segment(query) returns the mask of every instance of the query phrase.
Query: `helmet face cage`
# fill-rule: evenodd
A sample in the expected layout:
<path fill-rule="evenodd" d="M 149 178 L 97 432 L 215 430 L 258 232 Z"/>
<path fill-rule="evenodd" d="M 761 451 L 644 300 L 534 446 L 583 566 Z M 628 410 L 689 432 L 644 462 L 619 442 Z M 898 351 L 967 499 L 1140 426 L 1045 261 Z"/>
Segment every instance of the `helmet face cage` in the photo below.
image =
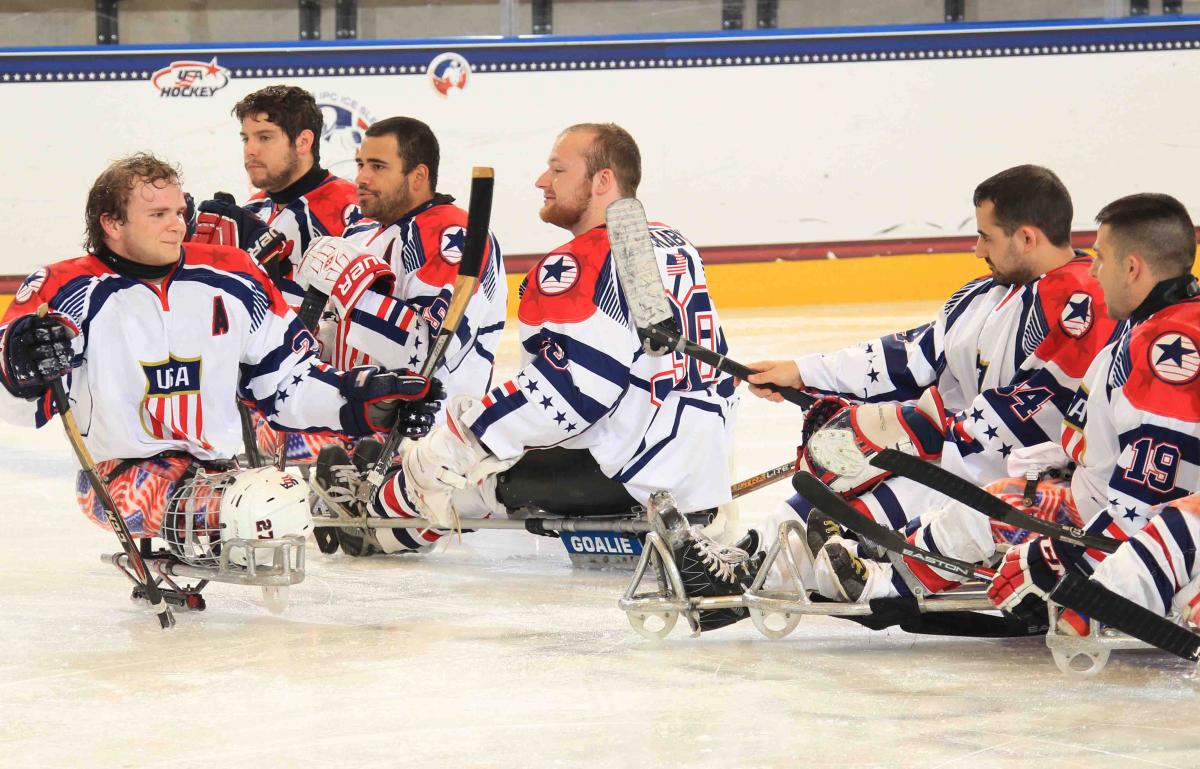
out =
<path fill-rule="evenodd" d="M 201 469 L 188 481 L 179 485 L 168 501 L 163 519 L 161 534 L 171 552 L 184 562 L 198 567 L 214 567 L 218 565 L 221 551 L 221 533 L 220 512 L 222 496 L 235 479 L 235 473 L 229 472 L 208 473 Z"/>

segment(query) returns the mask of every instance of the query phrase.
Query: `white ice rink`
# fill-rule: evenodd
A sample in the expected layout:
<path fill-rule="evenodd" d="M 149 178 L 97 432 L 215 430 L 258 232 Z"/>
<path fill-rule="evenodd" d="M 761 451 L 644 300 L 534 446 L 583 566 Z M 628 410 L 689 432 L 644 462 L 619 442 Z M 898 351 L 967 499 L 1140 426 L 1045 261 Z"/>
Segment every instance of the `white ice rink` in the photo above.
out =
<path fill-rule="evenodd" d="M 629 574 L 572 570 L 558 542 L 522 533 L 481 531 L 431 557 L 330 558 L 309 547 L 307 580 L 291 589 L 291 607 L 279 618 L 266 613 L 256 588 L 210 585 L 206 613 L 181 614 L 169 633 L 128 600 L 128 582 L 97 556 L 117 548 L 115 538 L 86 522 L 73 504 L 74 461 L 57 421 L 39 432 L 3 427 L 0 464 L 0 768 L 216 767 L 712 767 L 1067 768 L 1200 767 L 1200 688 L 1183 679 L 1189 665 L 1154 652 L 1119 652 L 1096 680 L 1066 678 L 1056 669 L 1041 639 L 986 641 L 869 631 L 843 620 L 808 617 L 786 641 L 767 641 L 748 622 L 692 640 L 681 622 L 666 643 L 654 645 L 635 634 L 616 605 Z M 736 357 L 746 361 L 838 346 L 926 320 L 934 304 L 792 310 L 768 313 L 726 313 L 725 323 Z M 740 413 L 736 465 L 741 478 L 782 463 L 792 457 L 800 425 L 794 407 L 745 398 Z M 790 493 L 786 481 L 744 498 L 742 518 L 751 524 Z M 498 373 L 512 371 L 516 347 L 510 331 Z"/>

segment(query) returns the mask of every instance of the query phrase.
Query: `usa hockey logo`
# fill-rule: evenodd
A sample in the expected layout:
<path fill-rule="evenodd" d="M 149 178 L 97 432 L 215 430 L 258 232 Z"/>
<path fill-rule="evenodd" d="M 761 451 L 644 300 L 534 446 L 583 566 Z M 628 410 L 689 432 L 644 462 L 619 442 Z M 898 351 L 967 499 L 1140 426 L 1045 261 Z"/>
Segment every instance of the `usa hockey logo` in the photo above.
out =
<path fill-rule="evenodd" d="M 362 142 L 367 129 L 374 120 L 372 113 L 362 104 L 352 97 L 335 92 L 321 91 L 316 96 L 317 106 L 323 121 L 320 142 L 321 159 L 325 167 L 336 174 L 352 178 L 356 153 Z"/>
<path fill-rule="evenodd" d="M 459 54 L 452 52 L 446 52 L 435 57 L 427 68 L 427 74 L 434 89 L 443 97 L 447 97 L 452 89 L 465 90 L 470 72 L 470 66 L 467 60 Z"/>
<path fill-rule="evenodd" d="M 203 437 L 203 410 L 201 392 L 201 358 L 178 358 L 172 355 L 166 360 L 155 362 L 140 362 L 146 381 L 146 393 L 142 403 L 141 419 L 143 428 L 152 437 L 162 440 L 191 440 L 199 443 L 206 448 L 212 448 Z"/>
<path fill-rule="evenodd" d="M 230 79 L 229 70 L 219 65 L 215 56 L 210 62 L 186 61 L 177 61 L 153 73 L 151 80 L 152 85 L 159 90 L 161 98 L 174 98 L 210 97 L 227 85 Z"/>
<path fill-rule="evenodd" d="M 462 227 L 457 225 L 452 225 L 445 228 L 440 235 L 440 249 L 442 257 L 450 264 L 457 264 L 461 261 L 465 247 L 466 230 Z"/>
<path fill-rule="evenodd" d="M 1094 319 L 1092 296 L 1083 292 L 1076 292 L 1069 297 L 1060 316 L 1060 326 L 1067 335 L 1073 338 L 1082 337 L 1092 327 Z"/>
<path fill-rule="evenodd" d="M 48 276 L 48 271 L 43 267 L 28 276 L 17 289 L 14 298 L 15 302 L 19 304 L 28 301 L 40 290 Z"/>
<path fill-rule="evenodd" d="M 537 270 L 539 290 L 544 294 L 552 296 L 564 293 L 574 286 L 579 276 L 579 266 L 577 260 L 572 254 L 550 254 L 539 263 Z"/>
<path fill-rule="evenodd" d="M 1149 361 L 1155 375 L 1160 379 L 1171 384 L 1185 384 L 1195 379 L 1200 368 L 1200 353 L 1195 342 L 1187 336 L 1174 332 L 1167 332 L 1156 338 L 1149 348 Z"/>

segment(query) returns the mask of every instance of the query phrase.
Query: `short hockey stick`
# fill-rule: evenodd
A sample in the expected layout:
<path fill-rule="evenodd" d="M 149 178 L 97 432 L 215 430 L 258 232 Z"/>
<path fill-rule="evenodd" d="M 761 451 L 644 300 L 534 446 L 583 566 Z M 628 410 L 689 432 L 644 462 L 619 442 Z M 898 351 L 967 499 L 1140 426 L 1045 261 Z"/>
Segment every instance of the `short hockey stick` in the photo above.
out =
<path fill-rule="evenodd" d="M 610 204 L 606 210 L 606 220 L 610 244 L 620 282 L 628 300 L 639 335 L 655 346 L 646 348 L 654 355 L 674 351 L 701 361 L 725 373 L 744 379 L 757 372 L 718 353 L 688 340 L 679 330 L 667 300 L 643 207 L 636 198 L 622 198 Z M 762 385 L 767 389 L 780 394 L 789 401 L 806 409 L 818 399 L 794 388 Z"/>
<path fill-rule="evenodd" d="M 1075 573 L 1067 572 L 1049 595 L 1051 600 L 1163 650 L 1193 662 L 1200 659 L 1200 637 L 1195 633 L 1160 616 L 1095 582 Z"/>
<path fill-rule="evenodd" d="M 72 412 L 68 395 L 61 379 L 56 379 L 50 387 L 55 407 L 61 418 L 69 441 L 89 482 L 100 501 L 112 530 L 119 540 L 133 570 L 143 586 L 149 603 L 158 616 L 161 627 L 165 629 L 172 627 L 175 621 L 169 605 L 164 601 L 156 580 L 150 573 L 105 483 L 96 470 L 94 461 L 84 442 Z M 38 315 L 44 316 L 48 310 L 47 304 L 38 309 Z"/>
<path fill-rule="evenodd" d="M 314 286 L 310 286 L 307 290 L 301 305 L 297 312 L 298 318 L 307 331 L 314 334 L 329 297 Z M 275 459 L 275 466 L 282 471 L 286 465 L 287 458 L 288 432 L 280 431 L 279 436 L 280 442 Z"/>
<path fill-rule="evenodd" d="M 483 268 L 485 251 L 489 237 L 489 225 L 494 183 L 494 170 L 489 167 L 474 167 L 472 177 L 465 244 L 449 305 L 442 323 L 419 373 L 422 377 L 430 378 L 443 359 L 478 285 Z M 398 449 L 403 436 L 398 424 L 389 433 L 381 454 L 358 489 L 360 500 L 370 502 L 377 493 Z"/>
<path fill-rule="evenodd" d="M 793 476 L 793 486 L 798 493 L 818 510 L 843 527 L 886 549 L 941 570 L 963 578 L 970 578 L 991 582 L 995 574 L 993 570 L 960 560 L 937 555 L 913 545 L 897 532 L 875 522 L 856 510 L 843 498 L 811 474 L 802 471 Z"/>
<path fill-rule="evenodd" d="M 872 465 L 905 477 L 955 500 L 997 521 L 1072 544 L 1106 553 L 1113 553 L 1120 543 L 1110 538 L 1087 534 L 1083 529 L 1046 520 L 1027 514 L 969 482 L 940 467 L 895 449 L 883 449 L 869 460 Z"/>

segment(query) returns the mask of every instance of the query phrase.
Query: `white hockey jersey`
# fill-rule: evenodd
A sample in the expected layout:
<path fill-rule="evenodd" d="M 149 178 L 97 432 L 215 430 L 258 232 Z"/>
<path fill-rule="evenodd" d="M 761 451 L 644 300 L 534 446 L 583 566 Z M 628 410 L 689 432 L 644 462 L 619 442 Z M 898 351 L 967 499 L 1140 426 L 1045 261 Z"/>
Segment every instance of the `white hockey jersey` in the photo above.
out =
<path fill-rule="evenodd" d="M 24 281 L 2 324 L 34 311 L 43 303 L 70 317 L 82 332 L 73 342 L 81 364 L 69 375 L 69 394 L 74 414 L 94 460 L 145 458 L 167 451 L 183 451 L 202 460 L 229 459 L 243 446 L 236 398 L 251 399 L 275 426 L 282 429 L 343 431 L 345 399 L 339 394 L 339 373 L 317 359 L 315 339 L 305 330 L 261 269 L 243 252 L 232 247 L 184 244 L 181 262 L 160 285 L 119 275 L 92 254 L 41 268 Z M 54 414 L 48 395 L 34 402 L 20 400 L 0 390 L 0 415 L 19 424 L 43 425 Z"/>
<path fill-rule="evenodd" d="M 523 367 L 515 377 L 492 389 L 484 400 L 485 408 L 470 429 L 492 453 L 503 460 L 520 456 L 525 450 L 555 446 L 589 450 L 604 473 L 622 483 L 633 498 L 644 504 L 654 490 L 667 489 L 674 494 L 681 510 L 692 511 L 718 506 L 730 499 L 729 457 L 732 445 L 736 397 L 733 378 L 681 354 L 656 357 L 644 353 L 612 260 L 606 227 L 592 229 L 542 258 L 522 282 L 519 315 Z M 679 324 L 690 340 L 724 354 L 728 349 L 714 303 L 709 295 L 700 253 L 674 229 L 660 223 L 650 228 L 662 278 Z"/>
<path fill-rule="evenodd" d="M 394 290 L 388 296 L 368 291 L 352 310 L 349 318 L 338 323 L 329 360 L 343 370 L 372 361 L 390 368 L 420 369 L 447 311 L 465 244 L 467 211 L 453 204 L 451 196 L 438 195 L 387 227 L 371 222 L 350 228 L 344 236 L 351 243 L 386 260 L 398 278 Z M 490 386 L 496 349 L 506 319 L 508 288 L 499 244 L 493 235 L 489 240 L 479 283 L 435 376 L 442 382 L 449 398 L 461 393 L 480 398 Z"/>

